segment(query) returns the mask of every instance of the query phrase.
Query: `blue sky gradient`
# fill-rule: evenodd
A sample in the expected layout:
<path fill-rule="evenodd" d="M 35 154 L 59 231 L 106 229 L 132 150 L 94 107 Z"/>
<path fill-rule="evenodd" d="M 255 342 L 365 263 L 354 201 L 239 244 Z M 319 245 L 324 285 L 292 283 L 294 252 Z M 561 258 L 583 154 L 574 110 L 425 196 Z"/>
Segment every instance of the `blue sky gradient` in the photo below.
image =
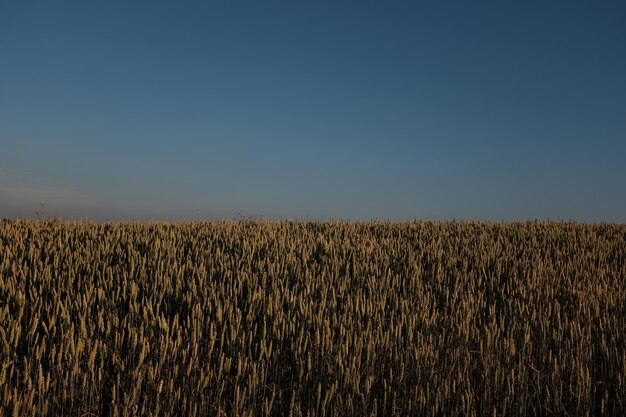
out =
<path fill-rule="evenodd" d="M 494 220 L 545 219 L 626 222 L 626 2 L 587 2 L 309 2 L 11 1 L 0 2 L 0 217 L 34 217 L 36 210 L 65 218 L 194 220 L 251 216 L 305 219 L 483 219 Z"/>

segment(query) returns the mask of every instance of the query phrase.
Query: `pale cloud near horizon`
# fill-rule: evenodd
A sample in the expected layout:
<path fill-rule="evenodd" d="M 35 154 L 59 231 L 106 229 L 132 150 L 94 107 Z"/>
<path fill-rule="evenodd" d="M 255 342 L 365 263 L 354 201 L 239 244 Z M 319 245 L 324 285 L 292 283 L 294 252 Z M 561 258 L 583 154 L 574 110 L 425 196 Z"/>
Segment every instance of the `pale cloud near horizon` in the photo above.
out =
<path fill-rule="evenodd" d="M 0 211 L 20 212 L 25 213 L 39 211 L 46 210 L 46 208 L 52 209 L 72 209 L 93 207 L 97 205 L 98 201 L 95 195 L 83 193 L 75 190 L 59 187 L 39 187 L 28 185 L 8 185 L 0 183 Z"/>
<path fill-rule="evenodd" d="M 38 187 L 30 185 L 12 185 L 0 184 L 0 217 L 17 218 L 38 218 L 59 217 L 63 219 L 89 219 L 99 221 L 103 221 L 119 219 L 129 219 L 146 217 L 146 213 L 141 213 L 137 210 L 122 207 L 112 204 L 93 194 L 81 192 L 77 190 L 60 187 Z"/>
<path fill-rule="evenodd" d="M 136 202 L 121 200 L 113 202 L 93 193 L 87 193 L 67 187 L 49 186 L 49 187 L 29 185 L 8 185 L 2 181 L 5 172 L 0 172 L 0 217 L 13 218 L 60 217 L 64 219 L 89 219 L 97 221 L 122 220 L 132 219 L 141 220 L 148 220 L 153 219 L 174 221 L 183 219 L 196 220 L 230 218 L 234 216 L 229 210 L 197 209 L 192 211 L 178 210 L 168 210 L 157 206 L 151 210 L 144 207 L 136 207 Z"/>
<path fill-rule="evenodd" d="M 111 199 L 106 199 L 96 192 L 86 191 L 75 186 L 51 184 L 49 180 L 41 176 L 34 177 L 24 172 L 19 174 L 0 168 L 0 217 L 10 217 L 27 218 L 40 217 L 82 218 L 101 220 L 119 217 L 119 218 L 134 217 L 141 214 L 133 210 L 125 210 L 123 206 L 128 205 L 128 201 L 122 199 L 113 204 Z"/>
<path fill-rule="evenodd" d="M 0 216 L 23 217 L 32 217 L 38 213 L 50 216 L 56 215 L 68 211 L 82 210 L 86 208 L 97 206 L 98 200 L 95 194 L 87 193 L 72 186 L 51 184 L 49 179 L 40 175 L 33 175 L 29 172 L 20 172 L 10 171 L 0 166 Z"/>

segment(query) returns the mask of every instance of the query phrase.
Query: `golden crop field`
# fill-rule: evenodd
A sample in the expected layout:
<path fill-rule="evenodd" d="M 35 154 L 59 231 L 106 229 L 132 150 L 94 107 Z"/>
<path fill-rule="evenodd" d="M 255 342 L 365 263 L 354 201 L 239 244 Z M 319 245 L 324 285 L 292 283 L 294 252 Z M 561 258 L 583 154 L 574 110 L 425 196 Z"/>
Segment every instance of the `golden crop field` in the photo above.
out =
<path fill-rule="evenodd" d="M 535 222 L 505 223 L 453 222 L 278 222 L 232 221 L 196 223 L 110 223 L 1 220 L 0 226 L 0 417 L 9 416 L 429 416 L 513 416 L 536 415 L 585 416 L 626 414 L 626 225 Z"/>

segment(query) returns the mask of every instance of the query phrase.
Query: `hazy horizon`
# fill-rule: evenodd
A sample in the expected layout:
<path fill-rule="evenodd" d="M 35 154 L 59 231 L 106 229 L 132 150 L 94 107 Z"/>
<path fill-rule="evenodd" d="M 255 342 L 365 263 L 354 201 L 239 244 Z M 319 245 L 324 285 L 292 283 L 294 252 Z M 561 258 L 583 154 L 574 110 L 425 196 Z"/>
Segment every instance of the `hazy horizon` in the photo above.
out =
<path fill-rule="evenodd" d="M 65 219 L 124 220 L 214 220 L 226 218 L 385 220 L 549 220 L 626 223 L 626 2 L 526 2 L 517 5 L 494 2 L 415 4 L 409 2 L 363 3 L 226 2 L 222 3 L 108 2 L 104 3 L 23 1 L 0 4 L 0 218 L 60 217 Z"/>

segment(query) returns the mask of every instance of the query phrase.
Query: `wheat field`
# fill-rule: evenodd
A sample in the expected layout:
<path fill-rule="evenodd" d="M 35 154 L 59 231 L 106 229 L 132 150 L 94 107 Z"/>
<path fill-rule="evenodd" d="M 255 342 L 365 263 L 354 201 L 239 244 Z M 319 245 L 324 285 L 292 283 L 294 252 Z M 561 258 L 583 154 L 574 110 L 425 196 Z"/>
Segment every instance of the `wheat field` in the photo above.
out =
<path fill-rule="evenodd" d="M 626 415 L 626 225 L 549 222 L 488 223 L 484 222 L 346 222 L 230 221 L 191 223 L 108 223 L 0 220 L 0 417 L 11 416 L 506 416 L 547 415 L 573 416 Z"/>

